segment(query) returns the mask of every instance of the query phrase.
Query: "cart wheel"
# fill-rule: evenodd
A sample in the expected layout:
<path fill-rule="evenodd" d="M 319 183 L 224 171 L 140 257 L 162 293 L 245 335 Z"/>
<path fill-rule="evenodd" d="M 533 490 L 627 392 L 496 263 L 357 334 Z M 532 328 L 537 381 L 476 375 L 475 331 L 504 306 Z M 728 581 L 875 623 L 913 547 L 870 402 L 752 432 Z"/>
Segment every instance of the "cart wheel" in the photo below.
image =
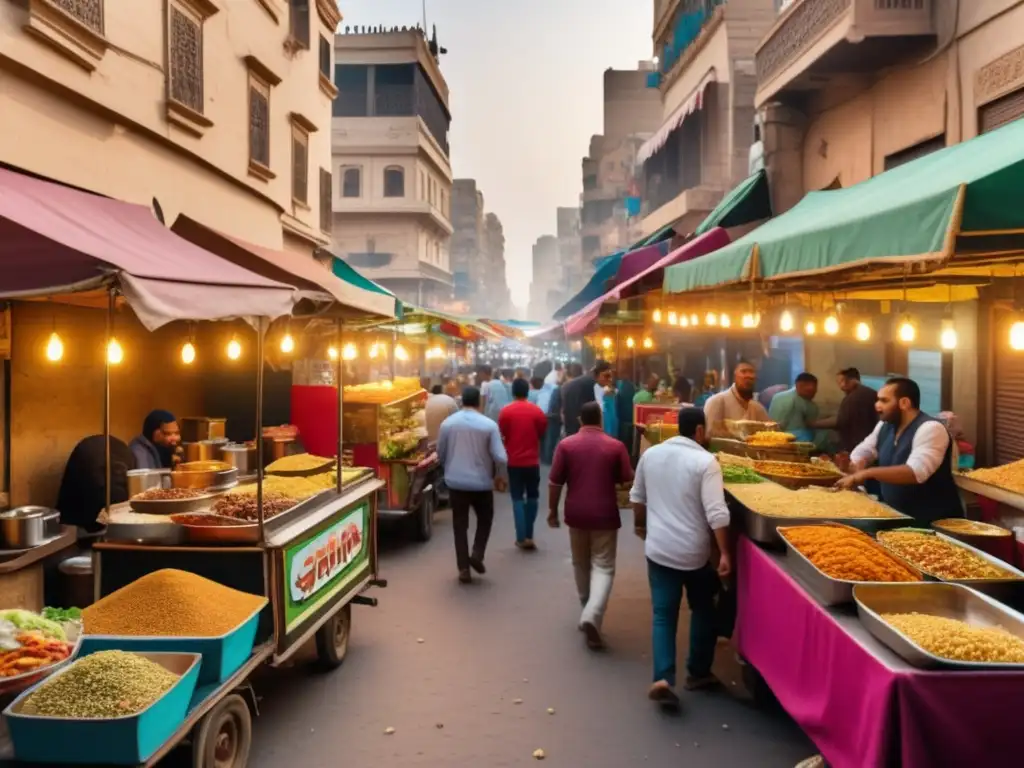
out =
<path fill-rule="evenodd" d="M 748 662 L 741 660 L 741 679 L 744 686 L 751 695 L 755 705 L 760 708 L 770 708 L 777 705 L 777 701 L 772 691 L 756 668 Z"/>
<path fill-rule="evenodd" d="M 318 661 L 319 665 L 326 670 L 333 670 L 342 664 L 347 654 L 351 627 L 351 604 L 346 604 L 319 629 L 316 635 L 316 642 Z"/>
<path fill-rule="evenodd" d="M 247 765 L 252 739 L 252 720 L 250 711 L 244 699 L 239 694 L 232 694 L 227 696 L 220 702 L 201 720 L 193 741 L 193 767 L 198 768 L 243 768 Z"/>
<path fill-rule="evenodd" d="M 422 542 L 429 541 L 432 536 L 435 505 L 435 497 L 433 491 L 423 494 L 421 501 L 419 510 L 414 517 L 415 521 L 415 528 L 414 532 L 416 540 Z"/>

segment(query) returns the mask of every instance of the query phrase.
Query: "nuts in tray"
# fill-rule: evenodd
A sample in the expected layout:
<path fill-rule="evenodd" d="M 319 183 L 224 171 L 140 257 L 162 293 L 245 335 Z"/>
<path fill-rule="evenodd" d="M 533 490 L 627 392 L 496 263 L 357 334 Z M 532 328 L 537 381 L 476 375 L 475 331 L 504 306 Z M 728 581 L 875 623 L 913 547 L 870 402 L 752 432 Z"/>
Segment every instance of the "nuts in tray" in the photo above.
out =
<path fill-rule="evenodd" d="M 995 579 L 1014 579 L 1015 574 L 998 567 L 971 551 L 929 532 L 898 530 L 878 533 L 878 540 L 886 547 L 916 567 L 941 579 L 950 580 Z"/>
<path fill-rule="evenodd" d="M 212 511 L 216 514 L 248 522 L 257 522 L 259 511 L 256 496 L 252 496 L 230 493 L 220 498 L 214 505 Z M 277 494 L 265 494 L 263 500 L 263 511 L 265 521 L 293 507 L 298 503 L 297 499 Z"/>
<path fill-rule="evenodd" d="M 183 500 L 200 497 L 204 495 L 204 491 L 190 488 L 153 488 L 136 495 L 131 499 L 142 501 L 160 501 Z"/>
<path fill-rule="evenodd" d="M 916 613 L 903 614 L 882 614 L 881 618 L 916 644 L 934 655 L 947 659 L 983 663 L 1024 663 L 1024 641 L 1000 627 L 978 627 L 955 619 Z"/>

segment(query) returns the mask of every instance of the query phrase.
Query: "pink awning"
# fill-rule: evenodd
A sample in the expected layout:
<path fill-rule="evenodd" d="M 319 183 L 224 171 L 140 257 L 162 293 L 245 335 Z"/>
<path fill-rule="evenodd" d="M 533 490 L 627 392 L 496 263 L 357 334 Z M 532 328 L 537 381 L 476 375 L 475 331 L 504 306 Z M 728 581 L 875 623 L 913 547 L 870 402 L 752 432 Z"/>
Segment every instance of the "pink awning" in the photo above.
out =
<path fill-rule="evenodd" d="M 632 294 L 631 288 L 639 288 L 638 284 L 644 279 L 670 266 L 706 255 L 730 243 L 730 238 L 725 229 L 715 228 L 690 241 L 619 284 L 602 296 L 592 302 L 583 309 L 567 318 L 564 323 L 568 336 L 583 333 L 596 320 L 604 303 L 610 301 L 617 301 Z"/>
<path fill-rule="evenodd" d="M 296 294 L 292 287 L 242 269 L 182 239 L 163 226 L 146 207 L 102 197 L 0 168 L 0 297 L 11 299 L 93 290 L 115 281 L 144 325 L 151 330 L 175 320 L 210 320 L 237 317 L 277 317 L 290 313 Z"/>
<path fill-rule="evenodd" d="M 637 163 L 644 163 L 664 146 L 673 132 L 680 127 L 687 117 L 703 106 L 703 96 L 705 88 L 711 83 L 716 81 L 716 72 L 712 67 L 704 76 L 695 88 L 663 124 L 654 135 L 643 144 L 638 151 L 637 158 Z"/>

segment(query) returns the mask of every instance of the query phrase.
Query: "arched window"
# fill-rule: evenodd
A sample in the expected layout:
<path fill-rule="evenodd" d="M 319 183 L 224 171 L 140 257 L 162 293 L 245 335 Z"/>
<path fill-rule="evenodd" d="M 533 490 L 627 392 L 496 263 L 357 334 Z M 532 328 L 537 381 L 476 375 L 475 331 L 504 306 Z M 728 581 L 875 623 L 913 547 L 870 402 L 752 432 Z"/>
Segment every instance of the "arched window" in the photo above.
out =
<path fill-rule="evenodd" d="M 345 198 L 359 198 L 361 195 L 361 169 L 358 167 L 348 167 L 343 169 L 342 184 L 342 196 Z"/>
<path fill-rule="evenodd" d="M 392 198 L 405 196 L 405 176 L 403 167 L 392 166 L 384 169 L 384 197 Z"/>

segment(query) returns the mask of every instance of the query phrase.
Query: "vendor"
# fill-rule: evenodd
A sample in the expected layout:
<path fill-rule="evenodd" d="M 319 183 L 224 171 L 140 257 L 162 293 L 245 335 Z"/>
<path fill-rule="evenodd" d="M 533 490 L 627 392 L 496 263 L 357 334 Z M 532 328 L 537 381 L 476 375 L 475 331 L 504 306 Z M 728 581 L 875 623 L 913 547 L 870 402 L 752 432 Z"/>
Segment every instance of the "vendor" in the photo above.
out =
<path fill-rule="evenodd" d="M 851 453 L 851 473 L 839 480 L 836 487 L 847 489 L 855 488 L 872 479 L 880 483 L 882 500 L 898 511 L 911 516 L 919 523 L 926 525 L 934 520 L 964 516 L 959 494 L 952 475 L 952 442 L 944 424 L 920 410 L 920 387 L 912 379 L 894 376 L 878 392 L 876 408 L 881 420 L 871 433 Z"/>
<path fill-rule="evenodd" d="M 180 432 L 174 415 L 164 410 L 154 410 L 146 416 L 141 434 L 132 439 L 129 446 L 135 458 L 137 469 L 150 469 L 173 468 L 180 460 Z"/>
<path fill-rule="evenodd" d="M 828 441 L 828 433 L 820 427 L 826 426 L 818 420 L 820 415 L 818 406 L 814 401 L 818 388 L 818 379 L 812 373 L 802 372 L 796 378 L 794 387 L 785 390 L 774 395 L 768 410 L 769 417 L 778 424 L 781 430 L 794 435 L 799 442 L 812 443 L 820 450 L 824 449 Z"/>
<path fill-rule="evenodd" d="M 754 397 L 754 390 L 756 383 L 756 370 L 750 362 L 741 361 L 736 366 L 733 373 L 733 385 L 727 390 L 711 396 L 703 406 L 710 437 L 732 437 L 723 423 L 727 420 L 741 420 L 766 422 L 770 421 L 767 411 Z"/>

